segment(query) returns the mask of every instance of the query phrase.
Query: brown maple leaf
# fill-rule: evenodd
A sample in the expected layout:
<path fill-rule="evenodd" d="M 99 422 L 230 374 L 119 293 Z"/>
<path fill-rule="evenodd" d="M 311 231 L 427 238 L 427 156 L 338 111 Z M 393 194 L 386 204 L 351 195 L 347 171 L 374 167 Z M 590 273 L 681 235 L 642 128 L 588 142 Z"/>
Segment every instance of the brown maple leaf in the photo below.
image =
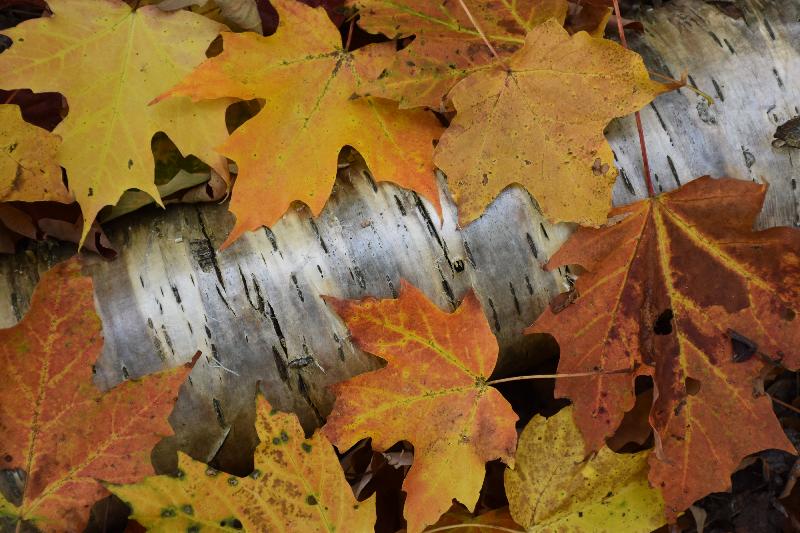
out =
<path fill-rule="evenodd" d="M 411 44 L 396 54 L 394 60 L 368 88 L 371 94 L 399 101 L 401 108 L 427 106 L 436 109 L 446 108 L 445 97 L 453 86 L 470 73 L 487 68 L 495 59 L 465 10 L 455 1 L 383 0 L 350 0 L 347 4 L 358 8 L 360 14 L 359 25 L 370 32 L 384 34 L 392 38 L 415 37 Z M 465 5 L 498 54 L 505 58 L 522 46 L 525 40 L 525 34 L 538 24 L 552 17 L 562 25 L 568 9 L 567 0 L 523 0 L 502 3 L 489 0 L 464 0 Z"/>
<path fill-rule="evenodd" d="M 347 449 L 364 437 L 371 437 L 375 449 L 384 450 L 404 439 L 414 445 L 414 460 L 402 487 L 407 494 L 404 514 L 408 522 L 408 531 L 415 533 L 435 522 L 450 506 L 454 498 L 471 509 L 475 506 L 483 482 L 486 462 L 498 458 L 511 465 L 516 439 L 515 422 L 517 418 L 507 401 L 486 382 L 496 363 L 498 346 L 476 296 L 470 291 L 454 313 L 444 313 L 408 282 L 402 281 L 398 299 L 357 301 L 326 299 L 346 323 L 357 346 L 388 361 L 387 367 L 361 375 L 331 387 L 337 398 L 322 432 L 341 449 Z"/>
<path fill-rule="evenodd" d="M 560 342 L 559 373 L 569 373 L 631 369 L 629 373 L 557 380 L 556 396 L 570 398 L 575 404 L 575 417 L 590 451 L 599 449 L 619 425 L 624 413 L 634 406 L 634 378 L 641 375 L 652 376 L 655 388 L 650 418 L 659 451 L 651 457 L 650 482 L 664 492 L 668 516 L 673 519 L 702 495 L 730 488 L 730 475 L 745 456 L 769 448 L 794 451 L 773 414 L 769 398 L 759 395 L 755 386 L 762 363 L 757 357 L 737 363 L 727 331 L 731 328 L 750 339 L 762 350 L 792 369 L 800 366 L 800 329 L 795 321 L 800 310 L 800 231 L 784 227 L 752 232 L 767 186 L 737 180 L 703 177 L 675 191 L 611 211 L 611 217 L 624 217 L 617 224 L 597 229 L 580 228 L 550 261 L 549 265 L 579 264 L 589 271 L 577 280 L 577 301 L 556 315 L 548 309 L 527 332 L 550 332 Z"/>
<path fill-rule="evenodd" d="M 471 75 L 459 83 L 450 93 L 458 113 L 436 147 L 435 163 L 445 173 L 459 211 L 460 223 L 466 224 L 477 218 L 488 204 L 504 189 L 513 184 L 523 185 L 536 199 L 547 218 L 553 221 L 570 221 L 588 225 L 598 225 L 604 222 L 611 202 L 611 191 L 617 175 L 612 152 L 602 132 L 610 120 L 636 111 L 669 87 L 650 80 L 641 57 L 611 41 L 593 37 L 583 32 L 571 36 L 557 23 L 551 20 L 538 26 L 528 33 L 525 46 L 505 62 Z"/>
<path fill-rule="evenodd" d="M 88 521 L 90 506 L 108 493 L 95 479 L 132 482 L 153 473 L 149 451 L 162 437 L 173 433 L 166 419 L 172 409 L 180 386 L 190 368 L 183 367 L 123 384 L 103 394 L 92 383 L 93 365 L 103 346 L 101 322 L 94 309 L 92 280 L 80 274 L 80 263 L 74 259 L 55 266 L 43 276 L 34 293 L 29 312 L 17 326 L 0 331 L 0 363 L 5 372 L 0 384 L 0 466 L 24 469 L 27 480 L 19 501 L 11 503 L 0 496 L 0 516 L 10 517 L 13 522 L 31 521 L 45 531 L 82 531 Z"/>
<path fill-rule="evenodd" d="M 338 153 L 347 144 L 358 150 L 377 179 L 390 181 L 418 191 L 440 210 L 432 160 L 433 142 L 442 131 L 437 119 L 426 111 L 398 111 L 396 104 L 383 100 L 357 97 L 364 80 L 374 78 L 391 59 L 395 48 L 390 42 L 373 45 L 351 52 L 342 49 L 341 36 L 322 8 L 315 9 L 293 0 L 274 0 L 274 5 L 280 16 L 279 28 L 273 36 L 264 37 L 251 33 L 223 33 L 223 53 L 206 61 L 178 85 L 164 95 L 188 95 L 194 100 L 210 100 L 228 96 L 244 99 L 265 98 L 265 106 L 255 117 L 236 130 L 219 151 L 237 163 L 239 171 L 230 206 L 236 217 L 236 224 L 224 246 L 232 242 L 244 232 L 276 223 L 294 201 L 306 203 L 315 216 L 321 211 L 331 191 L 336 175 Z"/>

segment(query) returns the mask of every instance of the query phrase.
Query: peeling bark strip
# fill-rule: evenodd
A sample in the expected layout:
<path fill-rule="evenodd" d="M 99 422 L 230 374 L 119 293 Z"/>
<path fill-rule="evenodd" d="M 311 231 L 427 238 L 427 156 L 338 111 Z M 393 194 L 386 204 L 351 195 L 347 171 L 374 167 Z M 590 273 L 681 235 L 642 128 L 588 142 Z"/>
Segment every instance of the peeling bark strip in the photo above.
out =
<path fill-rule="evenodd" d="M 353 348 L 343 325 L 318 297 L 323 293 L 341 298 L 394 297 L 403 276 L 446 311 L 472 286 L 502 347 L 511 345 L 557 293 L 567 289 L 563 274 L 542 272 L 541 267 L 567 237 L 570 228 L 545 222 L 525 191 L 507 189 L 478 221 L 459 231 L 452 203 L 444 202 L 444 222 L 414 194 L 385 183 L 376 186 L 360 164 L 341 170 L 334 194 L 319 218 L 312 221 L 305 210 L 292 210 L 273 228 L 251 232 L 224 252 L 217 251 L 233 223 L 224 205 L 172 206 L 166 211 L 147 209 L 110 225 L 110 237 L 122 252 L 112 263 L 87 256 L 106 341 L 104 354 L 96 366 L 98 384 L 104 387 L 188 360 L 199 349 L 202 354 L 173 416 L 181 448 L 198 459 L 211 459 L 232 429 L 239 447 L 255 442 L 252 426 L 253 393 L 258 380 L 274 407 L 296 412 L 308 431 L 331 409 L 327 385 L 376 367 L 376 361 Z M 699 0 L 674 0 L 645 19 L 647 40 L 637 43 L 653 71 L 675 75 L 686 69 L 703 91 L 714 95 L 713 78 L 726 98 L 710 106 L 687 88 L 661 97 L 642 112 L 652 167 L 665 191 L 704 173 L 747 179 L 767 178 L 771 185 L 759 226 L 800 224 L 800 192 L 792 184 L 792 148 L 771 146 L 776 127 L 799 113 L 800 85 L 788 82 L 779 88 L 772 71 L 774 67 L 784 80 L 800 80 L 800 52 L 791 44 L 800 38 L 795 20 L 800 19 L 800 3 L 740 1 L 744 20 L 733 19 Z M 40 272 L 73 251 L 68 245 L 35 244 L 29 253 L 0 257 L 0 327 L 17 323 L 29 306 L 30 295 Z M 613 123 L 608 132 L 622 174 L 614 190 L 618 205 L 642 198 L 645 193 L 637 135 L 632 118 Z M 310 355 L 315 363 L 289 365 Z M 721 48 L 709 34 L 710 30 L 727 46 Z M 226 443 L 224 458 L 237 456 Z M 780 65 L 772 65 L 773 57 L 786 57 Z"/>

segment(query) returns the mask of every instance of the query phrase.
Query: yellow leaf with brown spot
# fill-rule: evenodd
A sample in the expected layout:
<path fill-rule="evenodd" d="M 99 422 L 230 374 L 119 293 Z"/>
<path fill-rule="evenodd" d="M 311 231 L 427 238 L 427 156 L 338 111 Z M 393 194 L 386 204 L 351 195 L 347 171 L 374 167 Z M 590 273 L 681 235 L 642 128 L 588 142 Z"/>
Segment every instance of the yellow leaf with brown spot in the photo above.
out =
<path fill-rule="evenodd" d="M 415 36 L 411 44 L 396 54 L 392 62 L 368 88 L 370 94 L 398 101 L 401 108 L 427 106 L 436 109 L 446 108 L 445 99 L 451 88 L 467 75 L 488 67 L 494 58 L 467 14 L 458 1 L 402 0 L 350 0 L 348 4 L 359 8 L 359 25 L 371 33 L 383 33 L 391 38 Z M 563 25 L 568 9 L 568 2 L 564 0 L 519 0 L 512 2 L 499 2 L 488 0 L 464 0 L 465 5 L 497 52 L 505 58 L 524 45 L 526 33 L 545 20 L 552 18 Z"/>
<path fill-rule="evenodd" d="M 800 231 L 787 227 L 754 232 L 752 228 L 762 204 L 767 187 L 744 181 L 702 177 L 674 191 L 611 211 L 611 219 L 617 221 L 599 229 L 580 228 L 550 261 L 549 265 L 579 264 L 588 271 L 577 280 L 575 302 L 557 313 L 548 309 L 527 332 L 550 332 L 560 344 L 559 374 L 617 370 L 623 373 L 557 380 L 556 396 L 570 398 L 575 404 L 574 417 L 590 451 L 600 449 L 633 405 L 635 376 L 651 376 L 654 382 L 654 400 L 649 414 L 659 453 L 651 456 L 650 482 L 663 491 L 670 520 L 706 494 L 730 489 L 730 476 L 745 456 L 770 448 L 795 452 L 774 415 L 769 398 L 757 389 L 763 363 L 755 353 L 757 349 L 792 369 L 800 368 L 800 326 Z M 732 338 L 746 339 L 738 349 Z"/>
<path fill-rule="evenodd" d="M 183 367 L 122 384 L 103 394 L 93 385 L 93 366 L 102 349 L 102 326 L 94 308 L 94 297 L 91 279 L 81 275 L 79 262 L 74 259 L 55 266 L 42 277 L 34 293 L 29 311 L 17 326 L 0 331 L 0 361 L 4 374 L 0 386 L 0 467 L 24 469 L 27 480 L 17 501 L 9 502 L 0 497 L 0 516 L 15 522 L 30 521 L 43 531 L 82 531 L 88 522 L 90 506 L 109 493 L 95 480 L 99 478 L 121 482 L 133 482 L 153 472 L 149 452 L 162 437 L 173 434 L 167 419 L 189 368 Z"/>
<path fill-rule="evenodd" d="M 376 518 L 374 499 L 358 503 L 346 481 L 334 450 L 326 438 L 317 432 L 307 440 L 295 415 L 272 410 L 266 400 L 259 396 L 256 417 L 256 429 L 261 442 L 255 450 L 254 471 L 247 477 L 231 476 L 213 469 L 179 452 L 179 471 L 177 476 L 160 475 L 148 478 L 134 485 L 108 485 L 108 489 L 132 507 L 132 518 L 152 531 L 220 531 L 351 532 L 373 531 Z"/>
<path fill-rule="evenodd" d="M 389 365 L 379 370 L 360 375 L 331 387 L 337 398 L 323 431 L 339 449 L 349 448 L 362 438 L 371 437 L 373 448 L 383 451 L 402 439 L 414 445 L 414 460 L 402 487 L 407 495 L 404 512 L 409 532 L 414 533 L 435 522 L 449 509 L 454 498 L 471 509 L 475 506 L 484 478 L 484 463 L 498 458 L 511 465 L 516 438 L 515 422 L 517 417 L 501 394 L 486 383 L 496 364 L 498 347 L 478 300 L 472 292 L 468 293 L 458 309 L 452 313 L 443 312 L 414 287 L 402 280 L 398 299 L 357 301 L 326 299 L 348 326 L 355 344 L 362 349 L 386 360 Z"/>
<path fill-rule="evenodd" d="M 304 202 L 316 216 L 329 198 L 336 176 L 338 154 L 345 145 L 350 145 L 361 154 L 375 177 L 418 191 L 440 210 L 432 160 L 433 144 L 443 130 L 434 115 L 425 111 L 399 111 L 396 104 L 383 100 L 357 97 L 365 80 L 376 77 L 391 59 L 395 49 L 393 43 L 381 43 L 350 52 L 343 50 L 339 32 L 322 8 L 315 9 L 294 0 L 274 0 L 280 19 L 277 33 L 268 37 L 247 33 L 223 33 L 223 53 L 206 61 L 176 87 L 164 95 L 189 95 L 194 101 L 230 97 L 243 99 L 264 98 L 265 106 L 255 117 L 236 130 L 219 151 L 237 163 L 239 171 L 230 206 L 236 217 L 236 224 L 224 246 L 232 242 L 245 232 L 276 223 L 294 201 Z"/>
<path fill-rule="evenodd" d="M 522 185 L 535 197 L 546 217 L 553 221 L 569 221 L 587 225 L 598 225 L 604 222 L 611 203 L 611 193 L 617 174 L 611 149 L 602 132 L 610 120 L 637 111 L 668 87 L 650 80 L 641 57 L 611 41 L 593 37 L 583 31 L 571 36 L 557 23 L 551 20 L 536 27 L 527 35 L 525 45 L 504 63 L 471 75 L 454 87 L 450 94 L 458 113 L 436 147 L 434 162 L 446 175 L 457 206 L 461 223 L 466 224 L 477 218 L 500 191 L 513 184 Z"/>
<path fill-rule="evenodd" d="M 58 161 L 67 171 L 70 189 L 81 206 L 84 218 L 83 239 L 96 215 L 104 206 L 115 204 L 125 190 L 134 188 L 147 192 L 157 203 L 161 202 L 154 180 L 154 161 L 150 146 L 153 134 L 164 131 L 185 155 L 194 154 L 224 176 L 228 175 L 226 162 L 212 149 L 227 138 L 225 110 L 231 100 L 219 100 L 196 106 L 183 97 L 162 105 L 148 107 L 148 102 L 173 85 L 204 60 L 207 47 L 224 27 L 199 15 L 185 11 L 165 13 L 156 6 L 145 6 L 134 11 L 121 0 L 47 0 L 53 15 L 26 21 L 1 32 L 13 41 L 12 47 L 0 54 L 0 89 L 27 89 L 37 92 L 59 92 L 67 99 L 69 114 L 53 131 L 62 138 Z"/>
<path fill-rule="evenodd" d="M 69 192 L 63 184 L 61 170 L 57 160 L 60 139 L 46 130 L 23 121 L 19 106 L 14 105 L 0 105 L 0 202 L 19 201 L 23 202 L 52 201 L 63 203 L 73 202 Z"/>
<path fill-rule="evenodd" d="M 590 531 L 597 533 L 650 533 L 665 523 L 663 498 L 658 490 L 650 487 L 647 478 L 649 450 L 632 454 L 617 454 L 605 446 L 596 454 L 586 457 L 580 432 L 573 420 L 572 407 L 566 407 L 550 418 L 535 416 L 520 435 L 516 456 L 516 466 L 505 471 L 505 486 L 512 516 L 530 532 L 580 533 Z"/>

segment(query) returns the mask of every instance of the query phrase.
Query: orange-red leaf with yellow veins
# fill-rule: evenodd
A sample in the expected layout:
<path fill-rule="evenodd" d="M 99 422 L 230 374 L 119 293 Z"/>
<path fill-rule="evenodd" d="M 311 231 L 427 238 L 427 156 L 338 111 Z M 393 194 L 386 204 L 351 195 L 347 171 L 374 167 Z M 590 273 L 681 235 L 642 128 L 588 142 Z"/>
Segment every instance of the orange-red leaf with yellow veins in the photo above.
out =
<path fill-rule="evenodd" d="M 573 400 L 575 418 L 590 451 L 599 449 L 634 403 L 634 378 L 639 375 L 653 376 L 655 397 L 650 416 L 660 454 L 651 455 L 650 483 L 662 490 L 670 519 L 707 493 L 729 489 L 730 475 L 745 456 L 769 448 L 794 451 L 773 414 L 769 398 L 757 393 L 755 387 L 763 362 L 757 357 L 735 363 L 728 328 L 756 342 L 762 352 L 781 359 L 788 368 L 800 368 L 800 318 L 800 231 L 784 227 L 755 232 L 751 229 L 763 202 L 766 186 L 738 180 L 703 177 L 667 194 L 612 210 L 611 218 L 619 221 L 599 229 L 580 228 L 552 259 L 550 265 L 578 264 L 589 270 L 576 281 L 577 300 L 557 314 L 548 309 L 528 331 L 553 333 L 560 345 L 559 373 L 568 373 L 632 368 L 631 373 L 558 380 L 555 394 Z"/>
<path fill-rule="evenodd" d="M 372 531 L 376 522 L 375 497 L 360 502 L 356 500 L 342 470 L 334 450 L 326 438 L 317 432 L 307 440 L 295 414 L 273 411 L 265 399 L 259 395 L 256 411 L 256 429 L 260 442 L 254 453 L 254 471 L 247 476 L 240 478 L 218 472 L 184 454 L 179 452 L 179 476 L 162 475 L 151 477 L 132 485 L 108 485 L 111 491 L 131 506 L 135 520 L 153 532 L 198 531 L 312 533 L 356 533 Z"/>
<path fill-rule="evenodd" d="M 508 186 L 520 183 L 534 196 L 548 219 L 592 225 L 602 224 L 611 205 L 611 193 L 617 174 L 611 149 L 602 132 L 611 119 L 633 113 L 669 87 L 650 80 L 641 57 L 616 43 L 580 32 L 571 36 L 557 23 L 551 20 L 539 25 L 527 34 L 525 45 L 503 64 L 473 74 L 462 81 L 450 92 L 457 114 L 436 147 L 435 163 L 445 173 L 459 211 L 459 219 L 464 225 L 479 217 L 487 205 Z"/>
<path fill-rule="evenodd" d="M 498 458 L 511 465 L 516 443 L 515 415 L 507 401 L 486 382 L 496 363 L 498 346 L 476 297 L 471 291 L 454 313 L 443 312 L 414 287 L 402 280 L 398 299 L 378 300 L 370 298 L 360 301 L 326 299 L 348 326 L 353 340 L 358 347 L 387 361 L 387 367 L 361 375 L 331 387 L 337 399 L 322 432 L 341 449 L 348 448 L 364 437 L 371 437 L 374 449 L 386 449 L 402 439 L 414 445 L 414 461 L 402 487 L 406 493 L 405 514 L 409 532 L 414 533 L 435 522 L 449 509 L 454 498 L 471 509 L 475 506 L 483 481 L 485 462 Z"/>
<path fill-rule="evenodd" d="M 57 265 L 44 275 L 34 293 L 29 312 L 16 327 L 0 330 L 0 362 L 5 376 L 0 384 L 0 457 L 2 468 L 22 468 L 28 475 L 20 501 L 9 502 L 0 497 L 0 516 L 33 522 L 43 531 L 82 531 L 86 524 L 92 504 L 109 493 L 94 479 L 132 482 L 152 473 L 150 450 L 162 437 L 172 433 L 167 419 L 188 369 L 184 367 L 123 384 L 103 394 L 94 386 L 92 366 L 103 346 L 101 323 L 95 312 L 91 279 L 81 275 L 79 262 L 74 259 Z"/>
<path fill-rule="evenodd" d="M 63 139 L 58 153 L 59 163 L 67 170 L 70 188 L 81 207 L 84 219 L 82 240 L 88 234 L 97 213 L 105 206 L 115 204 L 127 189 L 140 189 L 160 203 L 160 196 L 154 182 L 154 162 L 150 140 L 157 131 L 164 131 L 185 155 L 194 154 L 227 178 L 227 163 L 213 148 L 226 139 L 225 110 L 232 100 L 223 100 L 196 105 L 183 97 L 159 107 L 148 107 L 148 102 L 176 83 L 205 59 L 206 49 L 224 27 L 200 15 L 184 11 L 166 14 L 156 6 L 144 6 L 134 11 L 122 0 L 47 0 L 52 16 L 28 20 L 1 32 L 13 40 L 13 45 L 0 55 L 0 88 L 9 90 L 27 88 L 37 92 L 60 92 L 67 100 L 69 113 L 53 132 Z"/>
<path fill-rule="evenodd" d="M 392 38 L 415 36 L 411 44 L 396 54 L 392 62 L 368 88 L 370 94 L 399 101 L 401 108 L 427 106 L 436 109 L 446 108 L 446 95 L 456 83 L 471 73 L 488 67 L 495 58 L 458 1 L 406 0 L 350 0 L 348 4 L 359 8 L 359 25 L 371 33 L 382 33 Z M 512 2 L 498 2 L 494 0 L 464 0 L 465 5 L 498 54 L 504 58 L 521 47 L 525 40 L 525 33 L 551 17 L 563 25 L 568 9 L 568 2 L 564 0 L 519 0 Z"/>
<path fill-rule="evenodd" d="M 273 4 L 281 18 L 274 36 L 265 37 L 251 33 L 223 33 L 223 53 L 206 61 L 178 85 L 160 98 L 172 95 L 188 95 L 194 100 L 207 100 L 229 96 L 243 99 L 264 98 L 266 107 L 236 131 L 218 150 L 237 163 L 239 171 L 230 206 L 237 222 L 226 243 L 231 243 L 244 232 L 275 223 L 295 200 L 309 206 L 315 215 L 321 211 L 332 189 L 336 175 L 338 154 L 345 145 L 353 146 L 364 158 L 375 177 L 418 191 L 440 210 L 432 160 L 433 142 L 443 131 L 437 119 L 427 111 L 399 111 L 396 104 L 384 100 L 356 97 L 365 80 L 376 77 L 392 58 L 395 48 L 390 42 L 373 45 L 351 52 L 343 50 L 340 35 L 322 8 L 312 8 L 294 0 L 274 0 Z"/>

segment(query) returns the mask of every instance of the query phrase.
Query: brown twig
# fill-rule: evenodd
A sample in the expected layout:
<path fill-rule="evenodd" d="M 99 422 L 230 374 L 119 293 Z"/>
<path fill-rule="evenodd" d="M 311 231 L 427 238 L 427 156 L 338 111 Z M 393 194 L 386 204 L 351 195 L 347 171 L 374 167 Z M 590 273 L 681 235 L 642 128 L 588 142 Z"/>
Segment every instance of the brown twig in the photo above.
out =
<path fill-rule="evenodd" d="M 353 34 L 355 19 L 356 18 L 351 18 L 347 36 L 346 40 L 345 47 L 344 46 L 345 51 L 349 51 Z"/>
<path fill-rule="evenodd" d="M 10 92 L 10 93 L 2 104 L 9 104 L 15 97 L 18 93 L 20 89 L 17 89 Z"/>
<path fill-rule="evenodd" d="M 630 373 L 632 369 L 617 369 L 619 370 L 605 371 L 597 371 L 576 373 L 550 374 L 526 375 L 492 380 L 487 382 L 487 385 L 494 385 L 500 383 L 515 381 L 539 379 L 573 378 L 580 377 L 588 377 L 592 376 L 616 374 Z"/>
<path fill-rule="evenodd" d="M 442 526 L 432 529 L 427 529 L 425 533 L 431 533 L 463 528 L 471 528 L 478 527 L 482 529 L 488 529 L 506 532 L 509 533 L 524 533 L 523 530 L 510 529 L 505 527 L 478 523 L 467 523 L 465 524 L 458 524 Z"/>
<path fill-rule="evenodd" d="M 643 169 L 649 197 L 655 196 L 655 191 L 652 182 L 644 134 L 640 115 L 639 111 L 635 111 L 635 117 L 642 155 Z M 628 49 L 627 41 L 625 35 L 620 12 L 618 0 L 613 0 L 614 14 L 616 18 L 618 31 L 621 43 L 624 48 Z"/>
<path fill-rule="evenodd" d="M 779 405 L 780 405 L 786 408 L 799 414 L 800 414 L 800 408 L 798 408 L 788 403 L 782 401 L 778 399 L 771 396 L 770 395 L 771 400 Z"/>
<path fill-rule="evenodd" d="M 463 0 L 458 0 L 461 7 L 480 36 L 484 42 L 496 59 L 500 59 L 499 55 L 486 36 L 479 25 L 466 5 Z"/>

